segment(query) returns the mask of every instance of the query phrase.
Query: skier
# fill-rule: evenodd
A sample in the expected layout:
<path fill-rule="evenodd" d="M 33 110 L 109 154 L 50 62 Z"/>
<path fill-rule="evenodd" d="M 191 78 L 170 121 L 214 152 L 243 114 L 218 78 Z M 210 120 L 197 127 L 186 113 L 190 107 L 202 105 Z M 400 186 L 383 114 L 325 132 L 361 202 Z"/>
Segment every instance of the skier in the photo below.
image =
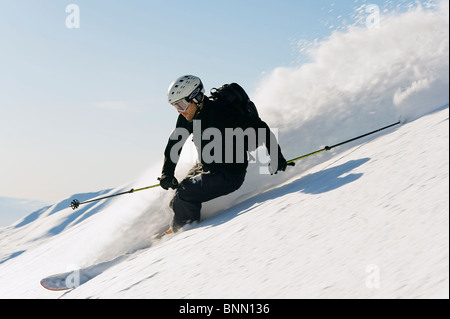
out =
<path fill-rule="evenodd" d="M 282 153 L 274 135 L 266 123 L 259 118 L 239 111 L 240 105 L 229 105 L 229 101 L 222 99 L 213 99 L 206 96 L 202 81 L 197 76 L 187 75 L 175 80 L 170 86 L 168 92 L 168 101 L 179 113 L 175 131 L 171 135 L 164 152 L 165 159 L 160 180 L 161 187 L 166 190 L 172 189 L 177 190 L 170 204 L 174 214 L 170 227 L 165 233 L 169 234 L 177 231 L 185 225 L 200 220 L 200 211 L 203 203 L 235 191 L 240 188 L 244 181 L 248 164 L 247 152 L 250 148 L 247 142 L 244 148 L 239 148 L 235 138 L 226 135 L 227 130 L 240 128 L 244 130 L 249 128 L 258 129 L 264 129 L 265 135 L 264 141 L 270 156 L 269 172 L 273 175 L 280 171 L 285 171 L 288 165 L 294 166 L 294 163 L 288 164 Z M 189 172 L 184 180 L 179 184 L 174 174 L 182 146 L 191 133 L 199 155 L 199 162 Z M 205 150 L 209 142 L 212 134 L 218 146 L 211 152 L 211 145 Z M 204 135 L 209 129 L 210 133 L 217 133 Z M 206 156 L 203 150 L 211 156 Z"/>

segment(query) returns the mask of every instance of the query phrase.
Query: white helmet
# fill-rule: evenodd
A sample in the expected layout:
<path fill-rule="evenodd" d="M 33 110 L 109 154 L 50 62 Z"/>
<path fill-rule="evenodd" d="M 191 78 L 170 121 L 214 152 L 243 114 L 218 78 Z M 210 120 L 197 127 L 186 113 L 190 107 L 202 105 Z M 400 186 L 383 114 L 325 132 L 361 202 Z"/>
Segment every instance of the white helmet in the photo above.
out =
<path fill-rule="evenodd" d="M 185 75 L 175 80 L 170 86 L 168 90 L 168 102 L 173 105 L 182 100 L 188 103 L 192 101 L 199 103 L 203 100 L 203 96 L 205 92 L 202 82 L 198 77 L 190 75 Z"/>

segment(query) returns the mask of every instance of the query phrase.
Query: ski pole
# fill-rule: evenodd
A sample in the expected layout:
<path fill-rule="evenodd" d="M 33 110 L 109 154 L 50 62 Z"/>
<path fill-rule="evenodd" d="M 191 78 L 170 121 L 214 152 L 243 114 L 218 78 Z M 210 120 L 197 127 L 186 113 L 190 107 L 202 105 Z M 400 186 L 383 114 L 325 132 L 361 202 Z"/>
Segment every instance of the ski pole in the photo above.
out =
<path fill-rule="evenodd" d="M 325 151 L 328 151 L 339 146 L 343 145 L 362 138 L 376 133 L 394 126 L 400 124 L 401 122 L 399 121 L 395 123 L 376 130 L 357 137 L 348 140 L 334 145 L 332 146 L 327 146 L 324 148 L 320 150 L 301 156 L 288 161 L 286 162 L 289 164 L 305 158 L 314 155 L 318 154 Z"/>
<path fill-rule="evenodd" d="M 395 123 L 379 129 L 365 134 L 331 146 L 327 146 L 324 148 L 314 152 L 295 158 L 286 162 L 289 164 L 310 156 L 318 154 L 325 151 L 328 151 L 334 148 L 351 142 L 362 138 L 376 133 L 402 123 L 399 121 Z M 158 184 L 154 185 L 137 189 L 132 189 L 128 191 L 103 197 L 90 200 L 84 202 L 80 202 L 76 199 L 72 200 L 70 207 L 74 210 L 78 209 L 80 205 L 81 205 L 113 197 L 120 196 L 126 194 L 131 194 L 136 192 L 154 188 L 161 186 Z"/>
<path fill-rule="evenodd" d="M 153 188 L 159 187 L 161 185 L 159 184 L 151 186 L 150 186 L 137 189 L 132 189 L 128 191 L 103 197 L 90 200 L 84 202 L 80 202 L 76 199 L 74 199 L 71 203 L 70 207 L 74 210 L 76 210 L 81 205 L 97 201 L 126 194 L 130 194 L 141 191 Z"/>

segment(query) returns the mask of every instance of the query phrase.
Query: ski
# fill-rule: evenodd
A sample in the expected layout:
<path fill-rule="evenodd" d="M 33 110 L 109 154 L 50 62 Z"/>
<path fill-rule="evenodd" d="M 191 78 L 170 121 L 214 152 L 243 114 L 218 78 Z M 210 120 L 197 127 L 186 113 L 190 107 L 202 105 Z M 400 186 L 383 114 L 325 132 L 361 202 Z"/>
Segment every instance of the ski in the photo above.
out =
<path fill-rule="evenodd" d="M 150 241 L 146 247 L 130 253 L 125 254 L 108 261 L 92 265 L 87 267 L 56 274 L 43 278 L 40 282 L 41 286 L 46 289 L 52 291 L 65 291 L 77 288 L 101 274 L 111 267 L 123 261 L 129 257 L 160 242 L 164 237 L 172 237 L 168 235 L 174 234 L 172 230 L 165 227 L 164 230 L 161 230 L 151 237 Z"/>
<path fill-rule="evenodd" d="M 88 267 L 57 274 L 53 275 L 43 278 L 40 282 L 41 286 L 48 290 L 55 291 L 63 291 L 67 290 L 74 289 L 96 277 L 111 267 L 117 264 L 130 256 L 132 254 L 125 254 L 109 261 L 96 264 Z"/>

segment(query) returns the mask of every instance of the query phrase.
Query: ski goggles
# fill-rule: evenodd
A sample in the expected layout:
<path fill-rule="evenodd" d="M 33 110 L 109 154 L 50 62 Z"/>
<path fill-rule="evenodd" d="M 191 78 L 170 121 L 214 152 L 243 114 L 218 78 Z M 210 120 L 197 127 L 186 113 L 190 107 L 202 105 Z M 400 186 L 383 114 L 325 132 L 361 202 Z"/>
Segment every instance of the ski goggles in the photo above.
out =
<path fill-rule="evenodd" d="M 186 99 L 187 98 L 183 98 L 183 99 L 177 101 L 173 103 L 172 102 L 172 106 L 174 106 L 178 112 L 185 112 L 189 106 L 190 101 L 189 103 Z"/>
<path fill-rule="evenodd" d="M 198 86 L 189 96 L 179 100 L 171 104 L 177 109 L 178 112 L 185 112 L 189 106 L 190 102 L 199 103 L 200 103 L 203 98 L 203 95 L 202 86 Z"/>

